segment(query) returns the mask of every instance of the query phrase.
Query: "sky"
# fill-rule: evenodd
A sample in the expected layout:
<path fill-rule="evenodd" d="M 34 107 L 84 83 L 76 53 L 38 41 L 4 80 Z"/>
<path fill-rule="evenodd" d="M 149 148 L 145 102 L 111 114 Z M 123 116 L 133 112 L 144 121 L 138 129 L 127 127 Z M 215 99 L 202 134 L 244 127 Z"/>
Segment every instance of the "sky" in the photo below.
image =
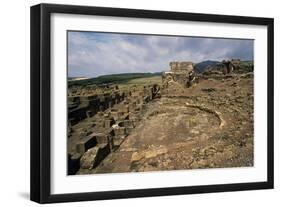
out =
<path fill-rule="evenodd" d="M 225 59 L 239 58 L 242 60 L 253 60 L 254 40 L 213 38 L 201 37 L 172 36 L 154 35 L 129 34 L 115 33 L 89 32 L 84 32 L 68 31 L 68 77 L 96 77 L 101 75 L 122 73 L 145 72 L 159 72 L 169 70 L 169 62 L 174 61 L 191 61 L 195 63 L 207 60 L 212 60 L 221 61 Z"/>

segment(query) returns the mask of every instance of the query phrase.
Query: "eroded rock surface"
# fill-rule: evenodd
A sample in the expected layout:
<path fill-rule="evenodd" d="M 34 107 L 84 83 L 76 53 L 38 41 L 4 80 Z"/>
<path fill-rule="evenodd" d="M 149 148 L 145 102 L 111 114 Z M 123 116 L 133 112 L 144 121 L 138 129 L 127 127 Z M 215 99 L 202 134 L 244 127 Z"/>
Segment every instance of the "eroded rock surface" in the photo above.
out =
<path fill-rule="evenodd" d="M 199 81 L 186 87 L 181 83 L 173 80 L 160 88 L 155 86 L 133 90 L 130 95 L 124 96 L 124 100 L 93 116 L 87 118 L 71 128 L 72 132 L 68 144 L 68 151 L 72 153 L 73 160 L 77 160 L 77 153 L 84 153 L 80 160 L 81 165 L 77 174 L 106 173 L 137 172 L 172 170 L 176 170 L 235 167 L 252 167 L 254 163 L 253 136 L 254 104 L 253 87 L 253 74 L 217 74 L 213 73 L 209 75 L 203 75 L 199 77 Z M 101 156 L 101 159 L 96 159 L 100 149 L 98 146 L 107 146 L 106 156 Z M 95 144 L 92 139 L 96 140 Z"/>

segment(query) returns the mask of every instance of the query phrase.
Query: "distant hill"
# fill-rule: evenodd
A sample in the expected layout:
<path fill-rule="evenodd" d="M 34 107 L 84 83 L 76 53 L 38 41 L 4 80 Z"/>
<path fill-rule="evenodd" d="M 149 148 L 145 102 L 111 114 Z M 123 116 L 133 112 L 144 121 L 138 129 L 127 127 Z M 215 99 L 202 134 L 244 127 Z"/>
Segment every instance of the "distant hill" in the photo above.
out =
<path fill-rule="evenodd" d="M 68 77 L 68 81 L 75 81 L 89 79 L 86 77 Z"/>
<path fill-rule="evenodd" d="M 72 81 L 68 81 L 68 84 L 69 86 L 74 85 L 88 85 L 93 84 L 97 85 L 108 84 L 116 84 L 125 83 L 133 79 L 141 78 L 145 78 L 157 76 L 161 76 L 161 73 L 159 72 L 155 72 L 157 73 L 128 73 L 116 74 L 104 75 L 93 78 L 90 78 L 82 80 Z"/>
<path fill-rule="evenodd" d="M 235 67 L 234 71 L 232 72 L 240 74 L 243 73 L 253 72 L 254 68 L 254 62 L 249 60 L 242 60 L 236 65 L 234 65 Z M 210 65 L 206 66 L 204 70 L 200 70 L 203 71 L 200 73 L 204 73 L 210 71 L 217 71 L 223 72 L 224 68 L 225 67 L 223 63 L 219 62 L 218 62 L 214 64 L 208 64 Z M 215 62 L 217 61 L 212 61 Z"/>
<path fill-rule="evenodd" d="M 197 73 L 201 73 L 205 71 L 206 70 L 208 66 L 212 66 L 217 64 L 221 62 L 217 61 L 207 60 L 208 61 L 203 61 L 199 63 L 195 64 L 195 70 Z"/>

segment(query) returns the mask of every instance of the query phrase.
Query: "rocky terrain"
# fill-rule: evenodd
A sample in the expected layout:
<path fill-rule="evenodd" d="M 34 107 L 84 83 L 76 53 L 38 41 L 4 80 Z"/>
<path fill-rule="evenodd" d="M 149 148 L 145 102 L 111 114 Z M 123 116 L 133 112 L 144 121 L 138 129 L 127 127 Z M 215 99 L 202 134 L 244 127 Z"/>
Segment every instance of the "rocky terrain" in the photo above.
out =
<path fill-rule="evenodd" d="M 140 124 L 129 134 L 118 150 L 108 155 L 101 163 L 98 167 L 90 170 L 79 170 L 79 174 L 92 173 L 125 172 L 137 172 L 161 170 L 177 170 L 203 168 L 232 167 L 253 166 L 253 78 L 240 75 L 233 75 L 233 76 L 222 80 L 210 79 L 203 80 L 198 84 L 170 96 L 164 96 L 154 100 L 148 105 Z"/>
<path fill-rule="evenodd" d="M 171 66 L 172 70 L 162 76 L 162 83 L 156 78 L 147 78 L 134 79 L 131 85 L 129 83 L 98 90 L 110 92 L 114 95 L 99 95 L 86 105 L 80 101 L 79 111 L 82 104 L 87 110 L 87 117 L 81 116 L 81 120 L 69 127 L 68 149 L 69 161 L 68 159 L 69 174 L 84 174 L 159 171 L 166 170 L 179 170 L 207 168 L 250 167 L 254 165 L 254 142 L 253 137 L 254 125 L 253 121 L 254 117 L 253 74 L 250 70 L 252 66 L 247 65 L 246 69 L 234 67 L 227 73 L 223 72 L 221 64 L 213 66 L 203 73 L 194 75 L 192 63 L 186 62 L 181 65 L 175 62 Z M 104 107 L 96 109 L 95 100 L 99 102 Z M 87 90 L 93 94 L 93 89 Z M 88 115 L 89 109 L 92 114 Z M 92 98 L 92 94 L 87 99 Z"/>

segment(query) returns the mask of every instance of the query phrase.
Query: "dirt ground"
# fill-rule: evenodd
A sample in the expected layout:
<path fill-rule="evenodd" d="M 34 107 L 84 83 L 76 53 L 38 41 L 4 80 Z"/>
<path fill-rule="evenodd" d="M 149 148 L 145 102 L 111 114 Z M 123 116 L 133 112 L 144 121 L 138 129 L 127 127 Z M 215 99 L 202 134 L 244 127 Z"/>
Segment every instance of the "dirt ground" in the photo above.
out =
<path fill-rule="evenodd" d="M 238 75 L 220 80 L 210 78 L 200 80 L 200 83 L 186 89 L 181 90 L 177 90 L 170 87 L 168 93 L 163 94 L 146 105 L 146 109 L 141 121 L 135 129 L 127 136 L 125 140 L 117 150 L 111 153 L 95 168 L 90 170 L 80 169 L 77 174 L 106 173 L 136 172 L 151 171 L 194 169 L 201 168 L 249 167 L 254 165 L 253 124 L 253 78 Z"/>

